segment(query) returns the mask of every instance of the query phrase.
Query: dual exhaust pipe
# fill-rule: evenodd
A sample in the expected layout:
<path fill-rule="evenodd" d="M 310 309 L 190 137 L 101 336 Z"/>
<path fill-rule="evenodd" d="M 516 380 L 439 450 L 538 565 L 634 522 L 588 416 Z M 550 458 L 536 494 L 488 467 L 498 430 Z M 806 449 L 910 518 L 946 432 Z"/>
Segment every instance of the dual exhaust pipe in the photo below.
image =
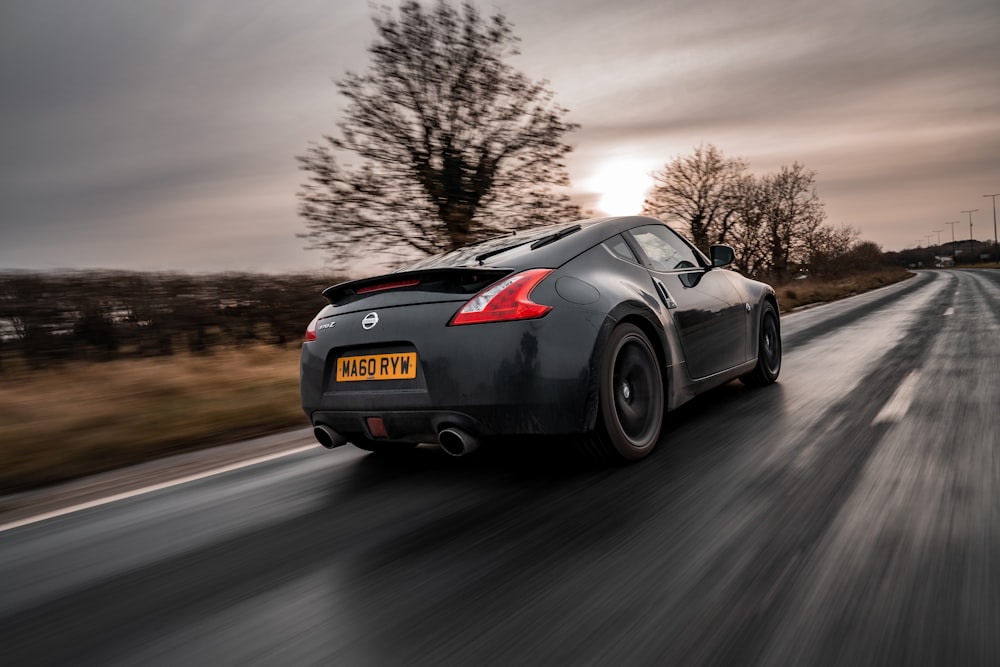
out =
<path fill-rule="evenodd" d="M 347 444 L 348 440 L 325 425 L 316 425 L 313 430 L 314 437 L 324 448 L 331 449 Z"/>
<path fill-rule="evenodd" d="M 457 457 L 466 455 L 478 449 L 480 442 L 476 437 L 461 429 L 455 428 L 444 428 L 438 434 L 439 445 L 447 454 Z M 314 436 L 319 443 L 327 449 L 331 449 L 347 444 L 348 440 L 325 425 L 320 424 L 314 427 L 313 432 Z"/>
<path fill-rule="evenodd" d="M 458 428 L 447 428 L 440 431 L 438 434 L 439 443 L 442 449 L 448 454 L 455 457 L 466 455 L 479 448 L 480 443 L 478 439 L 470 434 Z"/>

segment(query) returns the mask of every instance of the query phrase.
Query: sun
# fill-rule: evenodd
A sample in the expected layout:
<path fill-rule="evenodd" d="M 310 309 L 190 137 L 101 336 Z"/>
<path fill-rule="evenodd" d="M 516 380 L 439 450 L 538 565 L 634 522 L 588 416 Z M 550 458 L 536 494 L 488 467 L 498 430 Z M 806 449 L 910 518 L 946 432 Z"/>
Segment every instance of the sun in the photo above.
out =
<path fill-rule="evenodd" d="M 647 161 L 635 158 L 617 158 L 602 163 L 588 181 L 589 187 L 600 195 L 597 207 L 600 211 L 608 215 L 635 215 L 640 213 L 646 195 L 653 182 L 649 174 L 654 167 Z"/>

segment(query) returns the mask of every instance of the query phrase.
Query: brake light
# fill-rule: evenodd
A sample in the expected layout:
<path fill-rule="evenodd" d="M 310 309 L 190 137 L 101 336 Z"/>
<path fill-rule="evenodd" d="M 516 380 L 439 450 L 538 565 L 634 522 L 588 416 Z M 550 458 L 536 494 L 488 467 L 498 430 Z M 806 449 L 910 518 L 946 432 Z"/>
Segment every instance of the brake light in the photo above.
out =
<path fill-rule="evenodd" d="M 362 287 L 356 289 L 356 294 L 360 295 L 380 291 L 404 288 L 420 284 L 420 278 L 415 279 L 403 280 L 375 284 Z"/>
<path fill-rule="evenodd" d="M 321 313 L 318 313 L 312 320 L 307 327 L 305 334 L 305 342 L 315 341 L 317 338 L 317 328 L 318 322 L 320 318 Z"/>
<path fill-rule="evenodd" d="M 550 269 L 532 269 L 505 278 L 483 290 L 461 308 L 452 319 L 448 326 L 493 322 L 533 319 L 542 317 L 552 310 L 552 306 L 538 304 L 530 300 L 530 292 L 554 270 Z"/>

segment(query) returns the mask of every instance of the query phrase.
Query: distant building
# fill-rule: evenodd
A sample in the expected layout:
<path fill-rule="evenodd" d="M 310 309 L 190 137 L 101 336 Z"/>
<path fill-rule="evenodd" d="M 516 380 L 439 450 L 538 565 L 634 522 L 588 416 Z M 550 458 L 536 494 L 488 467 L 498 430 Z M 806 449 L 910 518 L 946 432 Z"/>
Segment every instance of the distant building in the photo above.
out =
<path fill-rule="evenodd" d="M 935 266 L 939 268 L 950 267 L 954 266 L 954 258 L 951 256 L 935 256 Z"/>

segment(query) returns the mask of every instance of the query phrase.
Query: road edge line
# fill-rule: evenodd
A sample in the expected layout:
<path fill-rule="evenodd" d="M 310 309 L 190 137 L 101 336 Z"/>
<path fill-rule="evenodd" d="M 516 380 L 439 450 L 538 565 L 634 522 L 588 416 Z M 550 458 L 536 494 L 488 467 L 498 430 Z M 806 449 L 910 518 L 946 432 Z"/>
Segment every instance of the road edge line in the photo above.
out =
<path fill-rule="evenodd" d="M 270 461 L 315 449 L 315 445 L 310 444 L 283 451 L 265 455 L 222 466 L 205 471 L 166 481 L 78 504 L 0 525 L 0 533 L 17 528 L 130 498 L 165 489 L 217 475 L 249 467 Z"/>

